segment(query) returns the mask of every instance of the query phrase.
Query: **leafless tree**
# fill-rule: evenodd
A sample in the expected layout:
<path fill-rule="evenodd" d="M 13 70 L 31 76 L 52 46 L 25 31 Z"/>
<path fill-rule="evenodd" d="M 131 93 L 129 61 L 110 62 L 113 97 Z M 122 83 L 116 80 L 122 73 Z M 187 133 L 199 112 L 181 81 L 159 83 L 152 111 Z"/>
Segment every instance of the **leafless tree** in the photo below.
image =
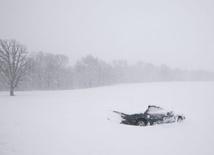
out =
<path fill-rule="evenodd" d="M 71 68 L 70 69 L 68 65 L 69 65 L 69 59 L 67 56 L 59 54 L 54 54 L 42 52 L 37 52 L 39 53 L 32 53 L 30 57 L 33 59 L 34 64 L 31 70 L 32 71 L 30 83 L 32 89 L 41 89 L 45 90 L 49 89 L 66 89 L 70 88 L 72 82 L 71 75 L 72 77 Z"/>
<path fill-rule="evenodd" d="M 28 74 L 29 62 L 27 58 L 27 55 L 28 53 L 25 46 L 21 44 L 15 40 L 1 40 L 0 38 L 0 70 L 3 74 L 6 81 L 4 82 L 6 82 L 10 89 L 10 96 L 14 96 L 14 90 L 17 86 L 20 81 L 24 79 L 24 77 Z"/>

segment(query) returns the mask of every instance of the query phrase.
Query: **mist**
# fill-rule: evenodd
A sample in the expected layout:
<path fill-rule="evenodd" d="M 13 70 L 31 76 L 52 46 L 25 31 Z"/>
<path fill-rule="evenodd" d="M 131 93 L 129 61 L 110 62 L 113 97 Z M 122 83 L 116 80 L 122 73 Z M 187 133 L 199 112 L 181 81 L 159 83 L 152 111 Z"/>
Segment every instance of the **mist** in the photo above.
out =
<path fill-rule="evenodd" d="M 189 155 L 214 154 L 213 144 L 214 138 L 213 134 L 214 124 L 209 118 L 214 118 L 213 108 L 214 96 L 214 1 L 210 0 L 0 0 L 0 137 L 0 155 L 83 155 L 108 154 L 127 155 L 134 154 L 165 155 L 169 154 L 178 155 Z"/>
<path fill-rule="evenodd" d="M 59 1 L 53 0 L 21 1 L 15 0 L 11 1 L 5 0 L 1 0 L 0 5 L 0 16 L 1 20 L 0 29 L 1 39 L 16 39 L 28 47 L 28 51 L 43 51 L 55 54 L 62 54 L 68 56 L 73 64 L 79 59 L 88 55 L 92 55 L 108 62 L 120 59 L 127 60 L 130 64 L 134 64 L 140 61 L 151 63 L 155 65 L 166 64 L 173 68 L 181 68 L 191 70 L 199 69 L 204 70 L 214 71 L 213 51 L 214 47 L 213 43 L 214 39 L 214 2 L 206 0 L 192 1 L 177 0 L 169 1 L 165 0 L 161 1 L 156 0 L 152 1 L 136 0 L 132 1 L 124 0 L 116 0 L 102 1 L 94 0 L 90 1 L 84 0 L 63 0 Z"/>

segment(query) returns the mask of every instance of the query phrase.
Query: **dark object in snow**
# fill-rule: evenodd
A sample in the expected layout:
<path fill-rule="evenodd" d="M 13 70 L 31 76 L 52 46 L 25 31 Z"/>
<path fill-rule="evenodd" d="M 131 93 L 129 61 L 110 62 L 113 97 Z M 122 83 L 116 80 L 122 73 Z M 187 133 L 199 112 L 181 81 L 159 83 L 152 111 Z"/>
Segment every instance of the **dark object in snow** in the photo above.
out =
<path fill-rule="evenodd" d="M 121 116 L 123 120 L 122 119 L 121 124 L 134 125 L 141 126 L 145 126 L 159 124 L 168 123 L 179 122 L 185 119 L 186 118 L 182 115 L 175 115 L 172 110 L 168 112 L 157 106 L 149 105 L 147 110 L 143 113 L 133 114 L 127 114 L 116 111 L 113 111 Z"/>

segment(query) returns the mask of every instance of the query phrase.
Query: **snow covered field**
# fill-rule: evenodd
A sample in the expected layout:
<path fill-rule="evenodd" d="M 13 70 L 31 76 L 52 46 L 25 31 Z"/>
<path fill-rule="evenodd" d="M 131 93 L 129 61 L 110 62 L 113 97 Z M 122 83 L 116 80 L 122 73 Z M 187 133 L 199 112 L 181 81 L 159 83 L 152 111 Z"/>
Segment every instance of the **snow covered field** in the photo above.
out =
<path fill-rule="evenodd" d="M 123 84 L 119 85 L 89 89 L 58 91 L 45 91 L 15 92 L 16 97 L 9 97 L 8 92 L 0 92 L 0 155 L 132 155 L 197 155 L 214 155 L 214 119 L 214 82 L 167 82 L 165 83 Z M 127 113 L 133 113 L 144 112 L 149 104 L 161 106 L 179 113 L 183 113 L 187 118 L 184 122 L 171 124 L 142 127 L 123 125 L 106 120 L 111 110 L 115 110 Z"/>

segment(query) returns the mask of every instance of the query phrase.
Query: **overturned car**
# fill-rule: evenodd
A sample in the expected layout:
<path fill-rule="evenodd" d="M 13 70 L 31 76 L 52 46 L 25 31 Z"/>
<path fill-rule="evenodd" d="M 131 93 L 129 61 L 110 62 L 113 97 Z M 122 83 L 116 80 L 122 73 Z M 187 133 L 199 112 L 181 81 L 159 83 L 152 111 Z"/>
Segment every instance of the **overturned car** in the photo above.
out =
<path fill-rule="evenodd" d="M 172 112 L 174 111 L 166 111 L 160 107 L 152 105 L 149 105 L 147 110 L 143 113 L 133 114 L 127 114 L 116 111 L 112 111 L 120 115 L 122 119 L 121 124 L 131 125 L 142 126 L 154 125 L 157 124 L 170 123 L 183 121 L 186 118 L 182 115 L 176 115 Z"/>

